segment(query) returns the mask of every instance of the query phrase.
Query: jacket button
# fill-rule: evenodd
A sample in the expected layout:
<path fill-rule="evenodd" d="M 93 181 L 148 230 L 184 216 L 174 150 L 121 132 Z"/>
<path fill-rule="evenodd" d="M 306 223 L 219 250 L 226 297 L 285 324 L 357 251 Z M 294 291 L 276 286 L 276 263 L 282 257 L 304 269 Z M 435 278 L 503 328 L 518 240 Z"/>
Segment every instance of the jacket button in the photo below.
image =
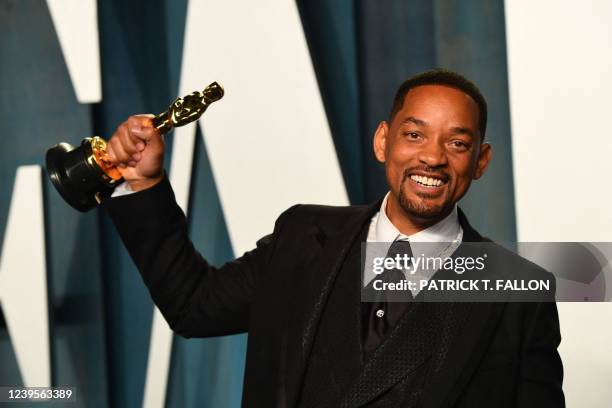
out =
<path fill-rule="evenodd" d="M 376 311 L 376 316 L 380 318 L 382 318 L 383 317 L 385 313 L 384 310 L 380 309 Z"/>

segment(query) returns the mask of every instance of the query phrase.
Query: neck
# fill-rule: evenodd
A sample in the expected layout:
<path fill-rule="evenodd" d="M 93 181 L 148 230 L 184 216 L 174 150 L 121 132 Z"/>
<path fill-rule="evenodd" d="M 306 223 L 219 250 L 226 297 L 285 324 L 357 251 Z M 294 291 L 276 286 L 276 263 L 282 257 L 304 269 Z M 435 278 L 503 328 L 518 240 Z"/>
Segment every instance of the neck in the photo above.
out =
<path fill-rule="evenodd" d="M 407 212 L 400 206 L 396 198 L 391 193 L 387 200 L 385 211 L 386 211 L 387 216 L 394 226 L 403 234 L 409 236 L 428 228 L 442 220 L 449 215 L 452 210 L 443 212 L 438 216 L 434 218 L 423 218 Z"/>

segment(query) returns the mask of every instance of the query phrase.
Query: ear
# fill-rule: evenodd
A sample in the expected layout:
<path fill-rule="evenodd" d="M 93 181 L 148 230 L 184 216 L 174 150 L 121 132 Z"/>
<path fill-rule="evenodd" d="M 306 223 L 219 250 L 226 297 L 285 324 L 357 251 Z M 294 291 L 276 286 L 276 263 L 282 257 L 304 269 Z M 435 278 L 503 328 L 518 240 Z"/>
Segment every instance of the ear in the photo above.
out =
<path fill-rule="evenodd" d="M 373 140 L 373 148 L 376 159 L 383 164 L 386 160 L 386 153 L 387 139 L 389 131 L 389 127 L 386 121 L 381 121 L 378 126 L 375 132 Z"/>
<path fill-rule="evenodd" d="M 480 147 L 479 155 L 477 161 L 475 173 L 473 178 L 476 180 L 480 178 L 484 173 L 487 168 L 490 161 L 492 157 L 492 146 L 488 143 L 482 143 Z"/>

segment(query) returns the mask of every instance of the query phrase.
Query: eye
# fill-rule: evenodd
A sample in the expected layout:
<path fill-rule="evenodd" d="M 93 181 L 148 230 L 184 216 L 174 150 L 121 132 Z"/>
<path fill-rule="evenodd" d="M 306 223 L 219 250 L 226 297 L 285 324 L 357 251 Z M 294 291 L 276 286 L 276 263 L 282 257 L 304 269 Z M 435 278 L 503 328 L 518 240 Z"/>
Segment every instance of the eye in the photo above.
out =
<path fill-rule="evenodd" d="M 405 131 L 407 132 L 402 132 L 402 135 L 407 138 L 412 140 L 416 140 L 420 138 L 420 134 L 416 132 L 415 132 Z"/>
<path fill-rule="evenodd" d="M 450 142 L 450 146 L 454 149 L 458 151 L 467 151 L 471 147 L 470 144 L 460 140 L 454 140 Z"/>

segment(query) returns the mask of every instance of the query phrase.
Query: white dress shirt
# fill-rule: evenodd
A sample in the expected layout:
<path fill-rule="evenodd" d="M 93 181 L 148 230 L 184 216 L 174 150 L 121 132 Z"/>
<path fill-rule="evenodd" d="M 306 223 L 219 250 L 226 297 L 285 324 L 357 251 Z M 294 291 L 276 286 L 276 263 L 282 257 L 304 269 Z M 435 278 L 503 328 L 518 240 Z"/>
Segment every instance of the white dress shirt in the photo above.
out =
<path fill-rule="evenodd" d="M 451 255 L 459 246 L 463 238 L 463 230 L 459 222 L 457 204 L 449 215 L 435 224 L 410 236 L 403 235 L 390 220 L 386 213 L 387 201 L 390 193 L 387 193 L 381 205 L 380 209 L 371 219 L 367 237 L 367 243 L 380 243 L 366 246 L 366 265 L 372 265 L 374 256 L 385 256 L 392 242 L 399 240 L 409 241 L 412 252 L 414 257 L 422 256 L 427 257 L 446 257 Z M 417 268 L 411 272 L 410 280 L 430 279 L 435 271 L 428 271 L 421 268 Z M 371 272 L 371 268 L 366 268 L 363 283 L 365 287 L 376 275 Z M 418 293 L 418 289 L 412 291 L 414 297 Z"/>
<path fill-rule="evenodd" d="M 134 192 L 130 187 L 128 183 L 124 181 L 117 185 L 111 195 L 111 197 L 117 197 L 134 193 Z"/>

